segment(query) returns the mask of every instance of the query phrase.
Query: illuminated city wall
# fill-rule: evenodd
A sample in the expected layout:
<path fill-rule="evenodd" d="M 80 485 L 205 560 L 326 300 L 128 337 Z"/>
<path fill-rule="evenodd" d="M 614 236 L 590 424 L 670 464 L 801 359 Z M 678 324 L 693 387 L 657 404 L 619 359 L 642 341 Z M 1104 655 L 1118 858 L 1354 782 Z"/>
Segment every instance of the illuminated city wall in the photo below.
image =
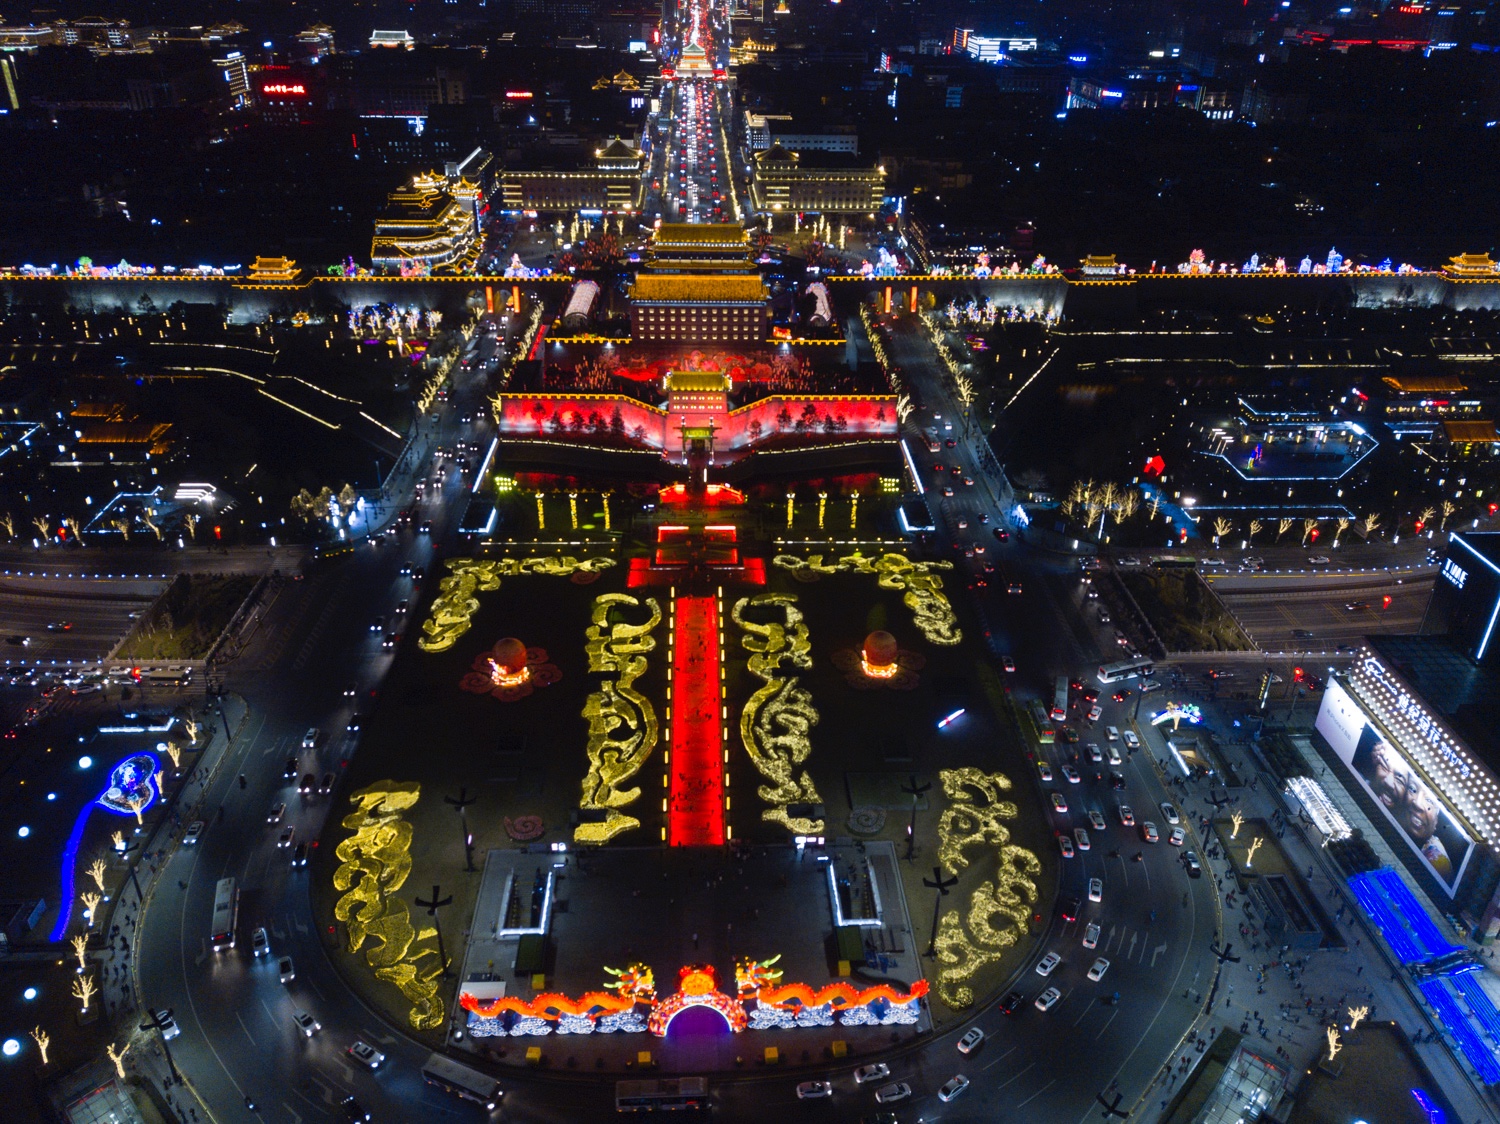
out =
<path fill-rule="evenodd" d="M 1500 280 L 1457 280 L 1435 273 L 1399 275 L 1137 275 L 1124 281 L 1078 282 L 1056 275 L 1010 278 L 827 278 L 835 304 L 881 296 L 890 287 L 893 308 L 906 308 L 913 284 L 923 293 L 931 292 L 940 304 L 984 297 L 1002 307 L 1058 316 L 1087 314 L 1095 304 L 1119 313 L 1151 308 L 1270 312 L 1286 307 L 1448 307 L 1456 309 L 1500 309 Z M 148 277 L 96 278 L 0 276 L 0 293 L 13 305 L 139 310 L 143 296 L 161 310 L 176 302 L 229 306 L 234 321 L 257 321 L 277 312 L 326 310 L 391 302 L 454 308 L 471 293 L 492 285 L 498 302 L 518 281 L 501 277 L 412 278 L 311 276 L 297 286 L 247 287 L 231 278 L 158 276 Z M 559 301 L 575 279 L 565 276 L 519 281 L 522 291 L 555 292 Z"/>
<path fill-rule="evenodd" d="M 592 439 L 615 444 L 631 444 L 660 450 L 666 447 L 666 412 L 627 396 L 610 394 L 503 394 L 496 397 L 498 409 L 497 428 L 500 435 L 510 437 Z"/>
<path fill-rule="evenodd" d="M 894 440 L 897 432 L 896 396 L 778 396 L 761 400 L 731 412 L 722 440 L 716 441 L 718 447 L 732 449 L 758 444 L 779 437 L 794 439 L 803 436 L 828 440 L 866 439 L 884 437 Z M 802 430 L 797 429 L 797 422 L 806 416 L 808 421 Z M 828 418 L 834 419 L 833 429 L 828 427 Z M 809 406 L 816 412 L 811 415 L 806 414 Z"/>

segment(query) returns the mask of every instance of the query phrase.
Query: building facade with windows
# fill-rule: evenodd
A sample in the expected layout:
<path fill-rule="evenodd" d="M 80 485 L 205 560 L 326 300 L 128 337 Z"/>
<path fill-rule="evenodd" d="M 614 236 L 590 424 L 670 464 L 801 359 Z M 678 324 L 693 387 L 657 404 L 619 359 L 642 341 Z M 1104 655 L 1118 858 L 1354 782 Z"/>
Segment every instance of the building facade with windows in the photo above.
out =
<path fill-rule="evenodd" d="M 778 143 L 757 154 L 752 159 L 751 200 L 754 210 L 763 213 L 812 213 L 836 215 L 874 215 L 884 201 L 885 173 L 883 166 L 861 166 L 842 158 L 838 153 L 805 153 L 789 151 Z"/>

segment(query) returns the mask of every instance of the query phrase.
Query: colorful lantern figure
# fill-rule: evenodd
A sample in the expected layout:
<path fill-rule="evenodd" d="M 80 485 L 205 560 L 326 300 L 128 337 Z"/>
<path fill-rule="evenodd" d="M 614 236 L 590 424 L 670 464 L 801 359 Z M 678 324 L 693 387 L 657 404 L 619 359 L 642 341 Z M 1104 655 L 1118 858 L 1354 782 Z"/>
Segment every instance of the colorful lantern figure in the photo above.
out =
<path fill-rule="evenodd" d="M 516 638 L 506 638 L 499 641 L 488 651 L 476 657 L 471 669 L 459 684 L 466 691 L 478 694 L 488 694 L 504 702 L 514 701 L 531 695 L 537 687 L 545 686 L 560 680 L 562 671 L 549 662 L 546 650 L 534 647 L 529 648 Z"/>
<path fill-rule="evenodd" d="M 677 993 L 660 1002 L 651 1013 L 647 1025 L 649 1032 L 658 1036 L 665 1036 L 673 1019 L 683 1011 L 693 1007 L 709 1007 L 722 1016 L 731 1031 L 738 1033 L 746 1028 L 747 1020 L 745 1009 L 738 999 L 718 991 L 715 972 L 710 964 L 689 964 L 679 970 L 680 989 Z"/>
<path fill-rule="evenodd" d="M 918 672 L 926 663 L 925 657 L 915 652 L 901 649 L 894 635 L 878 629 L 868 635 L 860 651 L 842 650 L 833 653 L 832 660 L 835 666 L 846 673 L 846 678 L 850 685 L 858 689 L 878 689 L 911 690 L 917 686 L 919 679 Z"/>

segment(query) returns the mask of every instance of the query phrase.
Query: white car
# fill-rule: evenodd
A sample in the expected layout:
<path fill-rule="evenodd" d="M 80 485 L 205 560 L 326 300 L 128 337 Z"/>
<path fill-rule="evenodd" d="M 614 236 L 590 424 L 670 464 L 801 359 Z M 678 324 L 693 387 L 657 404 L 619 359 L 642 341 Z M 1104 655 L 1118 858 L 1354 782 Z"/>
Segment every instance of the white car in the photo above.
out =
<path fill-rule="evenodd" d="M 189 845 L 196 844 L 200 838 L 205 826 L 204 821 L 196 820 L 189 824 L 182 840 L 184 845 Z"/>
<path fill-rule="evenodd" d="M 1123 732 L 1122 739 L 1127 747 L 1132 750 L 1139 750 L 1141 744 L 1138 737 L 1134 732 L 1128 730 Z"/>
<path fill-rule="evenodd" d="M 1102 815 L 1098 810 L 1089 810 L 1088 815 L 1090 826 L 1097 831 L 1102 831 L 1106 830 L 1106 825 Z"/>
<path fill-rule="evenodd" d="M 973 1027 L 957 1042 L 957 1048 L 960 1053 L 967 1055 L 977 1048 L 983 1041 L 985 1036 L 983 1030 L 977 1027 Z"/>
<path fill-rule="evenodd" d="M 1101 878 L 1095 877 L 1089 880 L 1088 898 L 1091 902 L 1098 903 L 1102 902 L 1103 883 Z"/>
<path fill-rule="evenodd" d="M 1097 722 L 1102 715 L 1102 707 L 1096 703 L 1091 708 L 1088 714 L 1088 721 L 1093 722 Z"/>
<path fill-rule="evenodd" d="M 1155 824 L 1149 821 L 1143 824 L 1141 829 L 1143 837 L 1147 843 L 1156 844 L 1159 840 L 1159 834 Z"/>
<path fill-rule="evenodd" d="M 1038 766 L 1041 779 L 1045 782 L 1051 782 L 1054 778 L 1053 772 L 1049 763 L 1045 761 L 1039 761 Z"/>
<path fill-rule="evenodd" d="M 348 1049 L 348 1054 L 363 1065 L 373 1070 L 378 1068 L 385 1060 L 385 1056 L 373 1047 L 360 1040 L 356 1040 Z"/>
<path fill-rule="evenodd" d="M 1103 755 L 1100 746 L 1096 743 L 1089 742 L 1085 745 L 1090 761 L 1097 764 L 1103 762 Z"/>
<path fill-rule="evenodd" d="M 938 1094 L 940 1101 L 945 1103 L 950 1102 L 963 1093 L 969 1085 L 969 1081 L 964 1075 L 960 1074 L 954 1076 L 939 1089 Z"/>
<path fill-rule="evenodd" d="M 303 1011 L 294 1011 L 293 1016 L 293 1021 L 305 1037 L 310 1038 L 316 1034 L 321 1028 L 320 1024 L 310 1013 Z"/>
<path fill-rule="evenodd" d="M 1039 1011 L 1046 1012 L 1060 1000 L 1061 994 L 1057 987 L 1049 987 L 1036 998 L 1034 1005 Z"/>
<path fill-rule="evenodd" d="M 286 806 L 283 801 L 272 806 L 267 816 L 267 824 L 273 824 L 278 823 L 284 815 Z"/>
<path fill-rule="evenodd" d="M 1062 961 L 1062 957 L 1057 952 L 1049 952 L 1039 962 L 1035 969 L 1036 973 L 1043 977 L 1049 976 Z"/>
<path fill-rule="evenodd" d="M 316 749 L 320 738 L 320 732 L 318 728 L 312 727 L 307 730 L 303 737 L 301 745 L 305 749 Z"/>
<path fill-rule="evenodd" d="M 1074 857 L 1075 851 L 1073 841 L 1067 834 L 1060 834 L 1058 838 L 1061 852 L 1064 858 L 1069 859 Z"/>
<path fill-rule="evenodd" d="M 151 1014 L 154 1019 L 161 1024 L 161 1033 L 166 1040 L 179 1036 L 181 1032 L 171 1013 L 165 1010 L 151 1010 Z"/>
<path fill-rule="evenodd" d="M 826 1081 L 808 1081 L 797 1084 L 796 1089 L 798 1099 L 819 1099 L 833 1096 L 833 1087 L 831 1083 Z"/>
<path fill-rule="evenodd" d="M 912 1092 L 910 1085 L 904 1082 L 897 1082 L 885 1086 L 876 1091 L 875 1098 L 877 1103 L 886 1104 L 906 1099 L 911 1096 Z"/>
<path fill-rule="evenodd" d="M 1086 851 L 1091 849 L 1090 839 L 1086 829 L 1080 827 L 1074 829 L 1074 834 L 1076 841 L 1078 850 L 1082 851 Z"/>
<path fill-rule="evenodd" d="M 1099 924 L 1095 923 L 1090 923 L 1086 928 L 1082 943 L 1084 948 L 1093 950 L 1097 946 L 1101 931 Z"/>
<path fill-rule="evenodd" d="M 1087 974 L 1089 980 L 1096 982 L 1100 981 L 1107 971 L 1110 965 L 1110 961 L 1105 958 L 1097 958 Z"/>
<path fill-rule="evenodd" d="M 1080 784 L 1081 778 L 1076 768 L 1071 765 L 1066 764 L 1062 766 L 1062 770 L 1069 783 Z"/>
<path fill-rule="evenodd" d="M 1181 822 L 1179 814 L 1175 807 L 1169 802 L 1163 802 L 1159 805 L 1166 821 L 1170 825 L 1176 825 Z"/>
<path fill-rule="evenodd" d="M 283 956 L 278 961 L 278 971 L 280 982 L 286 984 L 294 980 L 296 975 L 293 961 L 291 957 L 287 956 Z"/>
<path fill-rule="evenodd" d="M 1133 811 L 1130 806 L 1122 804 L 1118 806 L 1118 812 L 1120 820 L 1123 826 L 1133 826 L 1135 822 Z"/>
<path fill-rule="evenodd" d="M 269 939 L 266 929 L 258 926 L 252 933 L 252 948 L 253 956 L 257 958 L 270 953 Z"/>
<path fill-rule="evenodd" d="M 1185 833 L 1183 828 L 1179 826 L 1173 828 L 1169 834 L 1168 839 L 1169 844 L 1175 846 L 1182 846 L 1185 838 Z"/>
<path fill-rule="evenodd" d="M 854 1072 L 854 1079 L 857 1084 L 862 1084 L 880 1079 L 889 1076 L 890 1072 L 889 1066 L 883 1063 L 876 1063 L 858 1068 Z"/>

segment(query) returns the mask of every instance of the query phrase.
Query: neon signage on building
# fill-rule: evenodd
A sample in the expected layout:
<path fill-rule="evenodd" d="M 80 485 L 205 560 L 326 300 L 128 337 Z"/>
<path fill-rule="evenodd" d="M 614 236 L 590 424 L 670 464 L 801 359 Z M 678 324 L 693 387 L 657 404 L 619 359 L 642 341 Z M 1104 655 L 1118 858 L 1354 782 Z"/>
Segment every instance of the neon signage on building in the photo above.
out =
<path fill-rule="evenodd" d="M 307 92 L 305 85 L 298 83 L 273 83 L 262 85 L 262 94 L 273 95 L 292 95 L 305 96 Z"/>

